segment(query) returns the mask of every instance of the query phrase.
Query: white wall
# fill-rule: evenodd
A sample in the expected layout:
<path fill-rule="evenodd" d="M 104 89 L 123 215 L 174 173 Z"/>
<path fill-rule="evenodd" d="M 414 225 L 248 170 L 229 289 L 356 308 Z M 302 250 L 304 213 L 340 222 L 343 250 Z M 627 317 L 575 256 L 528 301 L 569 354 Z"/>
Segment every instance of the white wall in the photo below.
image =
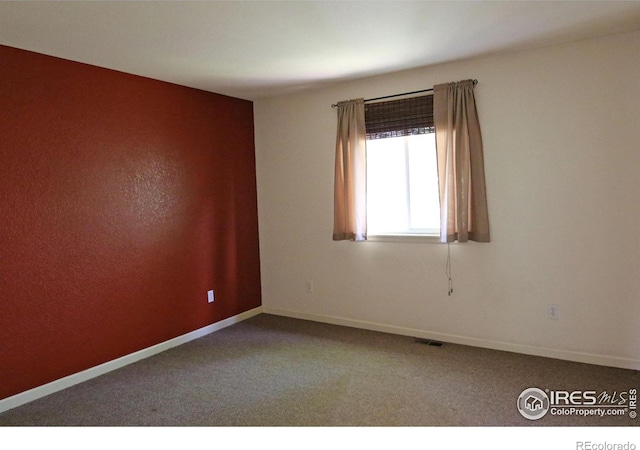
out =
<path fill-rule="evenodd" d="M 640 31 L 546 48 L 441 65 L 335 85 L 321 90 L 255 101 L 255 117 L 263 305 L 266 312 L 456 342 L 608 365 L 640 369 L 640 57 Z M 359 97 L 368 98 L 427 88 L 435 84 L 477 77 L 476 98 L 483 135 L 492 243 L 452 244 L 454 294 L 448 297 L 445 270 L 447 245 L 368 242 L 332 242 L 333 174 L 336 111 L 329 106 L 336 101 Z M 547 318 L 548 304 L 560 305 L 560 320 Z M 306 293 L 305 280 L 313 280 L 315 292 Z"/>

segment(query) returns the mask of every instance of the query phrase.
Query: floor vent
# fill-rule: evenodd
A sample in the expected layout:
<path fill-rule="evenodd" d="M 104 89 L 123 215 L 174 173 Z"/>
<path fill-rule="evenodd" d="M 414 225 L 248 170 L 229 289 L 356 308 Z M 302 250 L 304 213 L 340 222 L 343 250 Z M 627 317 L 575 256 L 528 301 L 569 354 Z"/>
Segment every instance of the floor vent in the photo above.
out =
<path fill-rule="evenodd" d="M 445 344 L 443 342 L 433 341 L 433 340 L 417 338 L 415 342 L 431 346 L 440 347 L 441 347 Z"/>

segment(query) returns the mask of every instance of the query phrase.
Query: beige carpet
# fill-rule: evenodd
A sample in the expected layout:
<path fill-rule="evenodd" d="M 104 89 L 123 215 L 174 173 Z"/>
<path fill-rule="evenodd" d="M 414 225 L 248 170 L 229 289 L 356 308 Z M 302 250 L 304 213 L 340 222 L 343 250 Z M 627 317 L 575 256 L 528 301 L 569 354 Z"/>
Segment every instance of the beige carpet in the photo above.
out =
<path fill-rule="evenodd" d="M 559 416 L 548 413 L 539 420 L 528 420 L 519 413 L 515 403 L 524 389 L 532 387 L 554 390 L 591 390 L 621 393 L 640 388 L 640 372 L 448 344 L 441 347 L 426 345 L 412 338 L 262 314 L 202 338 L 28 404 L 0 414 L 0 426 L 590 426 L 639 426 L 640 420 L 625 416 Z"/>

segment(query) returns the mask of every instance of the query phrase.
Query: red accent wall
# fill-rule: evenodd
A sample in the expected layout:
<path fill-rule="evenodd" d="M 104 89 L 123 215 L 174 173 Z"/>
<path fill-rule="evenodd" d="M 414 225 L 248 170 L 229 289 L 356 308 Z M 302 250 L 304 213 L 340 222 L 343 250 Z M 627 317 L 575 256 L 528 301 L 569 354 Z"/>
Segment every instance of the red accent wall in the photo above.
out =
<path fill-rule="evenodd" d="M 0 400 L 21 392 L 167 340 L 261 305 L 253 124 L 253 106 L 251 102 L 21 50 L 0 45 Z M 207 304 L 207 289 L 215 289 L 216 302 Z"/>

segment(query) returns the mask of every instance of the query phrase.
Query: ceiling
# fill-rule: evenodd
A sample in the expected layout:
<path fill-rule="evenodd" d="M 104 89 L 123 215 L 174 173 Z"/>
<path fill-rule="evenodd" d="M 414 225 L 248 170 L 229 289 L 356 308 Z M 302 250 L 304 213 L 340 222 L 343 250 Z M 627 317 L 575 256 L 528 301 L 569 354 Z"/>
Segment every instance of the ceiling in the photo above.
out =
<path fill-rule="evenodd" d="M 280 1 L 237 1 L 0 1 L 0 44 L 29 50 L 250 100 L 318 87 L 337 82 L 456 60 L 533 48 L 640 29 L 640 1 Z"/>

